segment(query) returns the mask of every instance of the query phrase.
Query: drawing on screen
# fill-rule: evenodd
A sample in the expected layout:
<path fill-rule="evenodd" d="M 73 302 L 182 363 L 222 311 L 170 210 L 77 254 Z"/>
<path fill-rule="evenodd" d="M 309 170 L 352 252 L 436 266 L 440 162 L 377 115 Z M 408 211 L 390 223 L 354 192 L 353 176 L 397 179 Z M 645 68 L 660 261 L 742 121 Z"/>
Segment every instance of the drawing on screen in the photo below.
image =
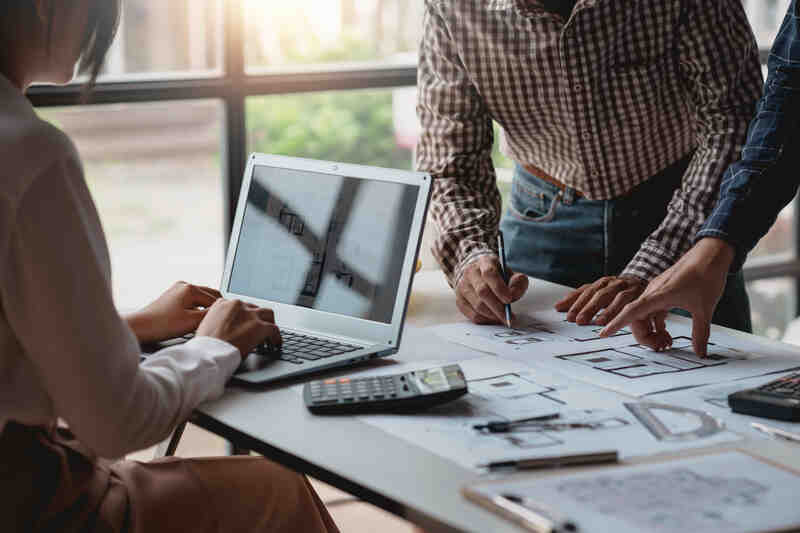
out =
<path fill-rule="evenodd" d="M 300 216 L 290 211 L 287 206 L 281 208 L 279 215 L 279 222 L 291 233 L 298 236 L 302 236 L 304 233 L 305 226 Z"/>
<path fill-rule="evenodd" d="M 684 337 L 676 337 L 672 348 L 662 352 L 655 352 L 644 346 L 638 344 L 625 347 L 610 348 L 589 352 L 556 356 L 556 358 L 591 367 L 597 370 L 632 379 L 667 373 L 682 372 L 726 364 L 733 360 L 739 360 L 748 358 L 744 352 L 710 343 L 707 358 L 698 358 L 691 349 L 691 339 Z"/>
<path fill-rule="evenodd" d="M 769 487 L 747 478 L 706 475 L 684 467 L 658 472 L 633 473 L 625 476 L 608 474 L 595 477 L 564 481 L 555 486 L 561 495 L 606 515 L 616 516 L 647 530 L 670 531 L 727 531 L 738 525 L 726 519 L 726 511 L 743 507 L 758 507 Z"/>

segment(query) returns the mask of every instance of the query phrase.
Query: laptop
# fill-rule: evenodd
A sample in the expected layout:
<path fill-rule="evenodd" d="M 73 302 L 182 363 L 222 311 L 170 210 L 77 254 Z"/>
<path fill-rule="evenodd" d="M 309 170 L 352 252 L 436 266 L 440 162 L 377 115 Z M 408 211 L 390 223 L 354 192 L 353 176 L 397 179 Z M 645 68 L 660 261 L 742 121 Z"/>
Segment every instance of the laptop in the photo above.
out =
<path fill-rule="evenodd" d="M 246 357 L 232 380 L 242 384 L 260 384 L 394 354 L 398 350 L 430 196 L 431 177 L 423 173 L 255 153 L 249 159 L 238 202 L 220 290 L 226 299 L 236 299 L 273 309 L 284 343 L 279 349 L 265 345 Z"/>

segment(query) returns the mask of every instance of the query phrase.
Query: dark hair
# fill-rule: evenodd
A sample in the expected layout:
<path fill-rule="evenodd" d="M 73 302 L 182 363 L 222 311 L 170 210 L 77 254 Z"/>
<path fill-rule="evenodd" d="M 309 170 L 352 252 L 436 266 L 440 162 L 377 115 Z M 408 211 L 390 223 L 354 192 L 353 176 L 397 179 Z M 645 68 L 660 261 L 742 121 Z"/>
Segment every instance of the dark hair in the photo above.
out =
<path fill-rule="evenodd" d="M 107 53 L 114 39 L 120 21 L 121 11 L 121 0 L 90 0 L 89 4 L 88 23 L 82 41 L 78 72 L 89 76 L 88 89 L 93 86 L 102 67 Z M 15 42 L 21 41 L 21 33 L 32 29 L 38 22 L 34 5 L 31 0 L 0 0 L 0 54 L 7 53 L 13 49 Z M 48 7 L 47 26 L 44 30 L 49 47 L 53 26 L 59 22 L 54 20 L 55 2 L 64 0 L 51 0 Z M 7 61 L 8 57 L 0 56 L 0 60 Z"/>
<path fill-rule="evenodd" d="M 93 86 L 105 60 L 106 55 L 113 42 L 119 25 L 121 13 L 121 0 L 91 0 L 90 4 L 89 19 L 81 50 L 82 52 L 78 70 L 82 74 L 88 74 L 90 78 L 88 86 Z"/>

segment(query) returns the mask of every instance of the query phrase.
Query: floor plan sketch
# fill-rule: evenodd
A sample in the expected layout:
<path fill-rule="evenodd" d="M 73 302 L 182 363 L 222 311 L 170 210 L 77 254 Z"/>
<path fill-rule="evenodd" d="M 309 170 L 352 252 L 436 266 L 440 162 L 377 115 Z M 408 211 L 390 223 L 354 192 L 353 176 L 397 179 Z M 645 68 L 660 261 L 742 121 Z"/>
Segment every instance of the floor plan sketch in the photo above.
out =
<path fill-rule="evenodd" d="M 695 355 L 691 347 L 691 339 L 684 337 L 674 339 L 673 347 L 660 353 L 639 344 L 584 353 L 556 356 L 563 360 L 591 367 L 597 370 L 610 373 L 630 379 L 636 379 L 659 374 L 685 372 L 718 365 L 723 365 L 733 360 L 744 360 L 748 355 L 731 348 L 721 347 L 709 342 L 707 358 L 701 358 Z"/>
<path fill-rule="evenodd" d="M 576 473 L 563 473 L 553 476 L 495 480 L 469 487 L 468 491 L 489 500 L 496 495 L 511 495 L 521 501 L 535 502 L 538 507 L 552 510 L 574 522 L 577 530 L 610 531 L 617 533 L 748 533 L 760 531 L 796 531 L 800 517 L 796 504 L 796 496 L 800 488 L 800 477 L 797 473 L 781 468 L 741 452 L 726 452 L 695 457 Z"/>
<path fill-rule="evenodd" d="M 798 365 L 796 360 L 742 349 L 737 345 L 735 338 L 727 339 L 723 336 L 712 337 L 707 357 L 701 358 L 694 354 L 690 338 L 686 336 L 675 337 L 672 348 L 659 352 L 631 342 L 636 340 L 630 336 L 620 337 L 628 342 L 614 344 L 592 343 L 549 343 L 540 350 L 532 348 L 525 352 L 512 350 L 497 350 L 498 356 L 526 364 L 535 369 L 541 369 L 559 373 L 581 381 L 636 397 L 684 388 L 742 379 L 790 369 Z"/>
<path fill-rule="evenodd" d="M 470 469 L 480 470 L 479 465 L 494 461 L 529 458 L 538 454 L 562 454 L 587 452 L 602 449 L 617 449 L 622 457 L 632 457 L 738 440 L 738 436 L 726 431 L 681 442 L 661 440 L 655 437 L 624 404 L 629 398 L 544 371 L 532 370 L 523 365 L 492 356 L 459 362 L 467 378 L 470 393 L 457 400 L 415 415 L 370 415 L 359 417 L 365 422 Z M 519 422 L 505 432 L 492 432 L 484 426 L 490 421 Z M 540 420 L 529 419 L 546 416 Z"/>
<path fill-rule="evenodd" d="M 514 327 L 478 325 L 467 323 L 450 324 L 433 328 L 436 333 L 447 340 L 472 347 L 484 351 L 499 353 L 506 351 L 516 351 L 525 352 L 544 349 L 541 343 L 549 343 L 547 350 L 568 343 L 591 343 L 597 341 L 609 342 L 615 345 L 624 343 L 633 335 L 628 328 L 622 329 L 609 339 L 601 339 L 600 334 L 602 327 L 595 325 L 582 326 L 566 320 L 566 314 L 551 310 L 543 310 L 519 315 L 515 318 Z M 562 346 L 559 351 L 565 351 Z"/>

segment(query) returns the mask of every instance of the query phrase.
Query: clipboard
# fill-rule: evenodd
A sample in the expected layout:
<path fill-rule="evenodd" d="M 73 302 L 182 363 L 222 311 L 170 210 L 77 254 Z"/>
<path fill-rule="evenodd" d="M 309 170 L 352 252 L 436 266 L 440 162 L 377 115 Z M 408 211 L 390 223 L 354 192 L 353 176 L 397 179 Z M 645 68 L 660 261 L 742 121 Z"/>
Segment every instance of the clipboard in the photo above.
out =
<path fill-rule="evenodd" d="M 795 502 L 800 490 L 800 471 L 741 449 L 665 459 L 610 467 L 602 467 L 548 475 L 518 475 L 499 480 L 481 482 L 463 487 L 461 492 L 466 499 L 520 526 L 523 530 L 538 533 L 598 531 L 634 532 L 691 531 L 699 533 L 734 530 L 733 526 L 740 527 L 739 531 L 750 533 L 800 531 L 800 510 Z M 652 483 L 663 483 L 666 493 L 658 491 L 661 507 L 647 504 L 648 490 L 655 494 Z M 658 520 L 673 525 L 660 527 Z M 698 494 L 709 496 L 705 502 Z M 709 508 L 714 509 L 713 513 L 703 512 Z"/>

